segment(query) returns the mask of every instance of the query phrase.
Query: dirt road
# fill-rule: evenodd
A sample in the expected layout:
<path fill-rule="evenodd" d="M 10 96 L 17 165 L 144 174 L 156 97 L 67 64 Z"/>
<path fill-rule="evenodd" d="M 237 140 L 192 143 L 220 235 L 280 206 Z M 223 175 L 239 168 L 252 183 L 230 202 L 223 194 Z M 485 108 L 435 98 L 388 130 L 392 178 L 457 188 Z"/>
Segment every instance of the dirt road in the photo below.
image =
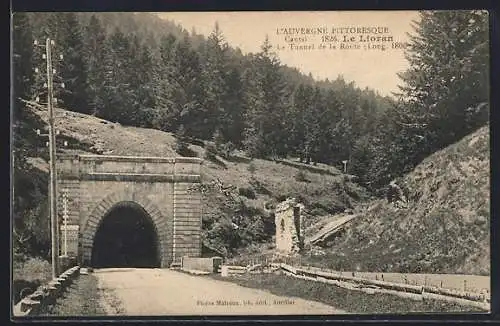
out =
<path fill-rule="evenodd" d="M 164 316 L 171 315 L 282 315 L 313 314 L 320 315 L 345 313 L 345 312 L 318 302 L 304 300 L 299 298 L 277 296 L 265 291 L 242 287 L 232 283 L 215 280 L 206 277 L 194 276 L 166 269 L 103 269 L 95 270 L 102 303 L 108 314 L 133 316 L 142 315 Z"/>

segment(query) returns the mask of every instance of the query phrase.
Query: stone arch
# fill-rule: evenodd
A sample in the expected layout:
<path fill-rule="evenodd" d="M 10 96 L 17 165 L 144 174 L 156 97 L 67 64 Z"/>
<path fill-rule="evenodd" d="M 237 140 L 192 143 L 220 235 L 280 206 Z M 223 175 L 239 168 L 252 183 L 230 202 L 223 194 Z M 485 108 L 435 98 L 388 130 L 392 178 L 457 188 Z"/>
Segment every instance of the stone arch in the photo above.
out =
<path fill-rule="evenodd" d="M 140 206 L 150 217 L 155 228 L 158 238 L 159 251 L 162 267 L 167 266 L 168 262 L 166 260 L 170 256 L 168 252 L 167 235 L 167 225 L 160 209 L 146 197 L 136 192 L 125 189 L 125 190 L 112 193 L 96 204 L 87 218 L 81 234 L 81 239 L 80 243 L 82 264 L 86 265 L 90 262 L 95 236 L 98 228 L 103 218 L 118 204 L 124 202 L 132 202 Z"/>

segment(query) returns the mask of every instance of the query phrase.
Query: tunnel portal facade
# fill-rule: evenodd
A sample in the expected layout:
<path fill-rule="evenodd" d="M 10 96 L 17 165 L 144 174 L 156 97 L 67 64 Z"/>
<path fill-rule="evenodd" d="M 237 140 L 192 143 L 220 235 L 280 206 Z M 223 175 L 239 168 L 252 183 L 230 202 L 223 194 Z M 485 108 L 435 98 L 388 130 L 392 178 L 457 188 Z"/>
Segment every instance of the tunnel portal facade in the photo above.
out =
<path fill-rule="evenodd" d="M 183 256 L 199 257 L 201 253 L 201 194 L 196 186 L 200 181 L 202 160 L 198 158 L 167 158 L 92 155 L 66 155 L 57 156 L 57 181 L 60 252 L 77 258 L 81 265 L 101 267 L 115 266 L 156 267 L 169 267 L 173 263 L 179 263 Z"/>

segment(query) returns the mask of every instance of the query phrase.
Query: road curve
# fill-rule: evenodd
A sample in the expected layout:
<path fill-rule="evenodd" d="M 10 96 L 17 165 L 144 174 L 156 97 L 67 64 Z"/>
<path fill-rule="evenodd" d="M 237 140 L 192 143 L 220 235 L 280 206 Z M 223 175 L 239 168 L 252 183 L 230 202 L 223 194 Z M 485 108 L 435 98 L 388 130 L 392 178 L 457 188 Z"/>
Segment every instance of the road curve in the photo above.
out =
<path fill-rule="evenodd" d="M 96 269 L 94 274 L 98 280 L 98 288 L 101 294 L 101 303 L 109 315 L 144 316 L 164 316 L 187 315 L 195 316 L 206 315 L 316 315 L 341 314 L 346 312 L 318 302 L 310 301 L 294 297 L 285 297 L 274 295 L 266 291 L 242 287 L 236 284 L 188 274 L 166 269 L 143 269 L 123 268 L 121 269 Z"/>

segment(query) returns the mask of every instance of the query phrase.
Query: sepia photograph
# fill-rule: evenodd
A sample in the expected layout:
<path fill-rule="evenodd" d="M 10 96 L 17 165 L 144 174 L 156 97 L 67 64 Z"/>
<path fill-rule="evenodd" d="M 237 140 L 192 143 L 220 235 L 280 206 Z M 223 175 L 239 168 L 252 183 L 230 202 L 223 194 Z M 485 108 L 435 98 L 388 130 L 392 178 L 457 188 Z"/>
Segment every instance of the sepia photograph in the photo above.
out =
<path fill-rule="evenodd" d="M 198 316 L 280 316 L 490 313 L 490 60 L 489 13 L 485 10 L 440 10 L 365 11 L 99 12 L 13 12 L 11 16 L 11 319 Z"/>

